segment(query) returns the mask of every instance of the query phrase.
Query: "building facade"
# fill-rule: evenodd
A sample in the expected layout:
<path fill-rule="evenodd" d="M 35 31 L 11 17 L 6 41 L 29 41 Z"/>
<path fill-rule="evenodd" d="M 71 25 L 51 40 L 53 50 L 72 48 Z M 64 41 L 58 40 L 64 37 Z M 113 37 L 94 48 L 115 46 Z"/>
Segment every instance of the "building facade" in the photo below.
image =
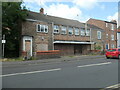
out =
<path fill-rule="evenodd" d="M 105 49 L 114 48 L 118 47 L 117 46 L 117 24 L 115 20 L 111 21 L 111 22 L 100 20 L 90 18 L 87 22 L 89 24 L 91 24 L 100 28 L 105 31 L 105 34 L 103 38 L 105 39 L 102 41 L 104 44 Z"/>
<path fill-rule="evenodd" d="M 30 56 L 35 56 L 36 54 L 36 52 L 41 51 L 58 50 L 60 50 L 60 54 L 63 55 L 74 55 L 79 54 L 79 55 L 83 54 L 87 54 L 90 49 L 91 49 L 91 45 L 95 43 L 93 42 L 91 42 L 90 39 L 90 29 L 89 27 L 86 29 L 84 24 L 76 20 L 67 19 L 58 17 L 51 16 L 44 14 L 44 12 L 43 10 L 38 13 L 29 11 L 28 14 L 26 21 L 22 23 L 22 29 L 21 46 L 21 52 L 28 52 L 26 53 Z"/>
<path fill-rule="evenodd" d="M 110 48 L 113 48 L 117 46 L 117 42 L 116 44 L 117 39 L 116 34 L 117 34 L 115 30 L 116 28 L 116 23 L 114 22 L 110 22 L 99 20 L 90 19 L 86 24 L 84 23 L 82 23 L 76 20 L 67 19 L 58 17 L 52 16 L 45 14 L 44 13 L 44 9 L 41 9 L 39 13 L 28 11 L 28 15 L 26 21 L 22 22 L 21 29 L 22 30 L 21 35 L 21 55 L 25 52 L 27 52 L 27 56 L 36 56 L 36 52 L 48 51 L 53 50 L 58 50 L 60 51 L 60 55 L 79 55 L 88 54 L 90 50 L 94 50 L 98 49 L 102 51 L 102 50 Z M 111 26 L 112 28 L 109 27 Z M 47 54 L 49 54 L 48 52 Z"/>
<path fill-rule="evenodd" d="M 90 41 L 95 43 L 91 45 L 91 50 L 98 50 L 103 51 L 105 49 L 104 44 L 105 36 L 104 38 L 105 34 L 105 31 L 102 29 L 96 26 L 91 24 L 87 24 L 87 28 L 88 26 L 91 30 L 91 34 Z"/>

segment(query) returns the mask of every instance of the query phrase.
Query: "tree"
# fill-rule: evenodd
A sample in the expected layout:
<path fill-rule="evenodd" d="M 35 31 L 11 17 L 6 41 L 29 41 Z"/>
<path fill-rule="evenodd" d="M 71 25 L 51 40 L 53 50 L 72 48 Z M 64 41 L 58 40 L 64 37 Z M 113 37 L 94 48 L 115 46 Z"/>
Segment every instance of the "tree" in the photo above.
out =
<path fill-rule="evenodd" d="M 27 16 L 27 12 L 26 12 L 27 10 L 24 5 L 22 8 L 21 4 L 22 6 L 22 2 L 3 2 L 2 5 L 2 32 L 3 36 L 5 33 L 6 38 L 4 39 L 6 39 L 5 50 L 5 57 L 15 57 L 19 56 L 19 47 L 20 33 L 21 31 L 20 26 L 20 22 L 25 20 L 26 16 Z"/>

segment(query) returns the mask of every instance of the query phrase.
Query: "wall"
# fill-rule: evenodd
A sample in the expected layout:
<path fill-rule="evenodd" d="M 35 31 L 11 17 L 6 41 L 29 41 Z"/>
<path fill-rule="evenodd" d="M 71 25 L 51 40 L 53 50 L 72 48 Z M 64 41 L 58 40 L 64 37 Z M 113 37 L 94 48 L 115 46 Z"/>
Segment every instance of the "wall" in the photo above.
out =
<path fill-rule="evenodd" d="M 116 45 L 114 46 L 117 47 L 117 32 L 116 28 L 117 30 L 117 26 L 118 25 L 114 24 L 114 29 L 116 30 L 111 30 L 111 24 L 113 23 L 108 23 L 108 27 L 106 27 L 106 22 L 101 20 L 91 19 L 90 18 L 87 22 L 88 24 L 92 24 L 98 27 L 103 29 L 105 31 L 104 36 L 105 45 L 106 44 L 110 43 L 109 44 L 109 48 L 111 48 L 111 44 L 112 44 Z M 111 40 L 111 34 L 115 35 L 114 36 L 114 40 Z M 108 34 L 108 38 L 106 38 L 106 34 Z"/>

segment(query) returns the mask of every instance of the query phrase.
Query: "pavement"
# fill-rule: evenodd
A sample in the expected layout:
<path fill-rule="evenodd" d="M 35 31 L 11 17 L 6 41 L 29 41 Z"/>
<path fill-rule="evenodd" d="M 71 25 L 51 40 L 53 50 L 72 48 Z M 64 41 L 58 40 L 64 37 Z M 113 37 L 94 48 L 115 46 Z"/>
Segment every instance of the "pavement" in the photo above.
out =
<path fill-rule="evenodd" d="M 12 65 L 17 66 L 18 66 L 21 65 L 19 66 L 24 65 L 33 64 L 46 63 L 57 63 L 61 62 L 74 61 L 78 61 L 86 59 L 92 59 L 101 58 L 105 58 L 105 56 L 103 55 L 95 55 L 97 56 L 93 55 L 92 56 L 86 55 L 82 55 L 78 56 L 61 56 L 61 58 L 57 58 L 47 59 L 33 60 L 19 61 L 8 61 L 2 62 L 2 66 L 4 67 L 5 66 L 14 66 Z"/>

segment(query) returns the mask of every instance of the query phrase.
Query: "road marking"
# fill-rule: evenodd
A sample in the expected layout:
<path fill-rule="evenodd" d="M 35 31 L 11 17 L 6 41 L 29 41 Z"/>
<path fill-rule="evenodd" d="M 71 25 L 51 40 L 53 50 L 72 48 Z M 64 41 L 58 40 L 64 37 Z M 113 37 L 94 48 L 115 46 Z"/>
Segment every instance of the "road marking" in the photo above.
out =
<path fill-rule="evenodd" d="M 111 88 L 119 88 L 120 86 L 120 84 L 115 84 L 117 85 L 111 85 L 113 86 L 106 87 L 106 89 Z"/>
<path fill-rule="evenodd" d="M 114 84 L 116 85 L 109 86 L 103 89 L 99 89 L 102 90 L 110 90 L 108 89 L 112 90 L 116 89 L 120 87 L 120 84 Z"/>
<path fill-rule="evenodd" d="M 79 66 L 76 67 L 84 67 L 95 66 L 102 65 L 111 64 L 111 62 L 106 62 L 108 63 L 104 63 L 94 64 L 85 65 Z"/>
<path fill-rule="evenodd" d="M 0 77 L 12 76 L 17 75 L 21 75 L 30 74 L 43 72 L 44 72 L 57 71 L 61 70 L 61 68 L 59 68 L 55 69 L 46 70 L 36 71 L 28 72 L 18 73 L 8 74 L 4 75 L 0 75 Z"/>

